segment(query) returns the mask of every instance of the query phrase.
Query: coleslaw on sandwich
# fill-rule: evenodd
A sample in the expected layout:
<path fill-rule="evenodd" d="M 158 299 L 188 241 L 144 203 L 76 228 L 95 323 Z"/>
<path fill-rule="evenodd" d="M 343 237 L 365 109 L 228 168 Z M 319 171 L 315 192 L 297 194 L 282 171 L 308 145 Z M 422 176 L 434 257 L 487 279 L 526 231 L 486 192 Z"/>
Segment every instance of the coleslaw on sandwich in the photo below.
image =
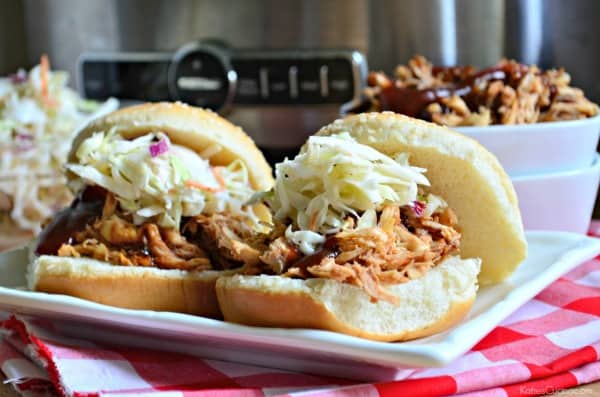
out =
<path fill-rule="evenodd" d="M 239 159 L 226 166 L 211 166 L 208 160 L 204 159 L 188 148 L 171 143 L 167 135 L 161 132 L 146 134 L 132 140 L 124 139 L 113 130 L 106 132 L 97 132 L 83 142 L 76 151 L 77 163 L 67 163 L 66 168 L 78 176 L 72 183 L 74 191 L 78 191 L 88 184 L 98 185 L 114 195 L 123 210 L 131 214 L 133 224 L 140 225 L 146 222 L 155 222 L 159 227 L 180 229 L 181 218 L 227 211 L 233 215 L 248 215 L 252 219 L 256 219 L 250 208 L 243 206 L 255 192 L 250 186 L 248 172 L 244 163 Z"/>
<path fill-rule="evenodd" d="M 324 235 L 335 233 L 341 230 L 348 215 L 357 217 L 357 227 L 362 228 L 374 227 L 376 220 L 376 211 L 381 211 L 384 205 L 407 205 L 417 200 L 418 185 L 429 185 L 427 178 L 422 174 L 425 170 L 409 166 L 407 156 L 400 154 L 395 158 L 391 158 L 370 147 L 357 143 L 347 133 L 332 137 L 311 136 L 306 145 L 306 149 L 293 160 L 286 160 L 276 166 L 276 183 L 273 198 L 270 202 L 276 218 L 290 217 L 299 231 L 291 231 L 292 225 L 287 235 L 297 242 L 304 254 L 312 254 L 315 250 L 317 241 L 324 242 Z"/>

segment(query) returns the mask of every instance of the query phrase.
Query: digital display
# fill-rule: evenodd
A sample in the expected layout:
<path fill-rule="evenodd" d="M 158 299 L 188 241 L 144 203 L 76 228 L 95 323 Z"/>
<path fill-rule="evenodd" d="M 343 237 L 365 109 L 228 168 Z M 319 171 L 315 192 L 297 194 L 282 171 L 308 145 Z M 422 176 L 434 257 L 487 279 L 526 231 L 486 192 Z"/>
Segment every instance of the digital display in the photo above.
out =
<path fill-rule="evenodd" d="M 170 100 L 168 88 L 168 73 L 169 61 L 154 61 L 150 62 L 89 60 L 85 60 L 82 65 L 83 78 L 83 92 L 85 97 L 92 99 L 103 100 L 109 97 L 116 97 L 121 99 L 147 101 L 157 101 Z"/>

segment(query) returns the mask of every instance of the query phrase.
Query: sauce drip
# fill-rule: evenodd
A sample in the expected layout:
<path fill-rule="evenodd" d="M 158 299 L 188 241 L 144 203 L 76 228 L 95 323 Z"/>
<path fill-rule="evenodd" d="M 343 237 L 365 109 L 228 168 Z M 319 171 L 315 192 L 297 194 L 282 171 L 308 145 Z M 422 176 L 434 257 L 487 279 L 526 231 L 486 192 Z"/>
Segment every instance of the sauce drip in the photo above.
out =
<path fill-rule="evenodd" d="M 308 267 L 314 266 L 320 264 L 323 259 L 330 257 L 335 258 L 340 254 L 339 248 L 337 245 L 337 239 L 332 236 L 327 238 L 320 250 L 311 255 L 305 256 L 290 265 L 290 267 L 295 267 L 299 268 L 302 272 L 306 272 Z"/>
<path fill-rule="evenodd" d="M 42 232 L 39 237 L 39 241 L 35 251 L 36 255 L 56 255 L 62 244 L 69 243 L 75 233 L 83 230 L 85 226 L 101 215 L 106 195 L 106 191 L 102 188 L 95 186 L 88 186 L 83 190 L 69 207 L 57 213 L 51 222 Z"/>

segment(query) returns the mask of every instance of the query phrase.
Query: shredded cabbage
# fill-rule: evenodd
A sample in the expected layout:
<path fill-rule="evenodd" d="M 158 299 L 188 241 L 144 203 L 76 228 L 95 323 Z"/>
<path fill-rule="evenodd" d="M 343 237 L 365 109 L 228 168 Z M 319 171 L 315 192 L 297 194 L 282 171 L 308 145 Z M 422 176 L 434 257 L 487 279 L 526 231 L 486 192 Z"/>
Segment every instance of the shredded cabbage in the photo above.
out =
<path fill-rule="evenodd" d="M 351 214 L 357 218 L 357 227 L 361 228 L 374 227 L 377 222 L 376 211 L 380 211 L 384 205 L 408 205 L 417 199 L 418 185 L 430 186 L 427 178 L 423 175 L 424 169 L 409 166 L 407 154 L 400 154 L 392 158 L 368 146 L 359 144 L 347 132 L 332 136 L 311 136 L 301 152 L 292 160 L 286 160 L 276 165 L 276 180 L 273 192 L 266 199 L 278 220 L 289 218 L 295 231 L 287 230 L 286 237 L 297 245 L 304 254 L 311 254 L 324 240 L 324 235 L 334 233 L 342 229 L 344 225 L 344 219 Z"/>
<path fill-rule="evenodd" d="M 444 209 L 448 206 L 446 202 L 440 197 L 436 195 L 429 193 L 422 201 L 426 204 L 425 208 L 423 212 L 423 216 L 429 217 L 436 212 L 440 211 Z"/>
<path fill-rule="evenodd" d="M 124 139 L 113 129 L 107 132 L 97 132 L 82 142 L 76 153 L 77 163 L 68 163 L 66 168 L 81 178 L 74 181 L 74 189 L 78 190 L 87 184 L 96 184 L 114 193 L 122 208 L 133 216 L 134 223 L 139 224 L 150 221 L 154 222 L 163 227 L 172 227 L 179 228 L 182 216 L 194 216 L 203 213 L 211 213 L 227 211 L 234 215 L 243 213 L 252 217 L 252 213 L 246 211 L 244 205 L 254 192 L 250 185 L 247 169 L 242 161 L 237 160 L 225 167 L 212 167 L 207 161 L 191 150 L 182 146 L 171 144 L 167 135 L 157 132 L 144 135 L 132 140 Z M 167 149 L 158 154 L 150 148 L 161 140 Z"/>
<path fill-rule="evenodd" d="M 115 109 L 117 105 L 116 100 L 110 100 L 102 104 L 93 101 L 81 100 L 75 91 L 67 87 L 68 75 L 64 72 L 46 70 L 47 79 L 42 77 L 42 65 L 38 65 L 28 73 L 22 69 L 12 77 L 0 78 L 0 193 L 10 197 L 10 208 L 0 208 L 6 222 L 10 219 L 19 228 L 37 233 L 41 230 L 41 224 L 73 199 L 61 171 L 69 151 L 71 142 L 78 129 L 92 118 Z"/>

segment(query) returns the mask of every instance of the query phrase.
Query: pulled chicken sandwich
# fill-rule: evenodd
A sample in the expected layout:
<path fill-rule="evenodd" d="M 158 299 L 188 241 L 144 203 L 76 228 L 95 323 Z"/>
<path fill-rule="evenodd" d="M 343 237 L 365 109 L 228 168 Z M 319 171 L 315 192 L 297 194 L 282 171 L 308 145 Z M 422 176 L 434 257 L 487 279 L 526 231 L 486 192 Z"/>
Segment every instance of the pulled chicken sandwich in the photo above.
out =
<path fill-rule="evenodd" d="M 277 165 L 275 187 L 262 197 L 271 209 L 275 225 L 271 234 L 272 240 L 257 267 L 246 269 L 246 274 L 222 277 L 217 283 L 217 295 L 226 320 L 247 324 L 266 326 L 322 328 L 373 339 L 391 341 L 411 339 L 444 330 L 462 319 L 473 303 L 479 282 L 485 283 L 501 281 L 525 258 L 526 246 L 513 187 L 496 159 L 475 141 L 437 126 L 392 113 L 372 113 L 353 116 L 335 122 L 309 138 L 298 155 Z M 513 250 L 512 254 L 502 256 L 500 251 Z M 490 237 L 491 241 L 477 241 L 482 236 Z M 498 246 L 488 251 L 488 245 Z"/>
<path fill-rule="evenodd" d="M 264 230 L 267 212 L 257 206 L 244 205 L 257 189 L 266 189 L 272 185 L 271 170 L 250 138 L 238 128 L 211 112 L 180 104 L 159 103 L 142 105 L 121 110 L 91 124 L 76 138 L 67 165 L 72 190 L 79 195 L 71 207 L 60 213 L 42 233 L 37 249 L 38 256 L 30 270 L 31 289 L 47 292 L 63 293 L 121 307 L 177 311 L 217 317 L 219 313 L 214 294 L 214 281 L 220 274 L 258 262 L 260 243 L 252 241 L 253 234 Z"/>

